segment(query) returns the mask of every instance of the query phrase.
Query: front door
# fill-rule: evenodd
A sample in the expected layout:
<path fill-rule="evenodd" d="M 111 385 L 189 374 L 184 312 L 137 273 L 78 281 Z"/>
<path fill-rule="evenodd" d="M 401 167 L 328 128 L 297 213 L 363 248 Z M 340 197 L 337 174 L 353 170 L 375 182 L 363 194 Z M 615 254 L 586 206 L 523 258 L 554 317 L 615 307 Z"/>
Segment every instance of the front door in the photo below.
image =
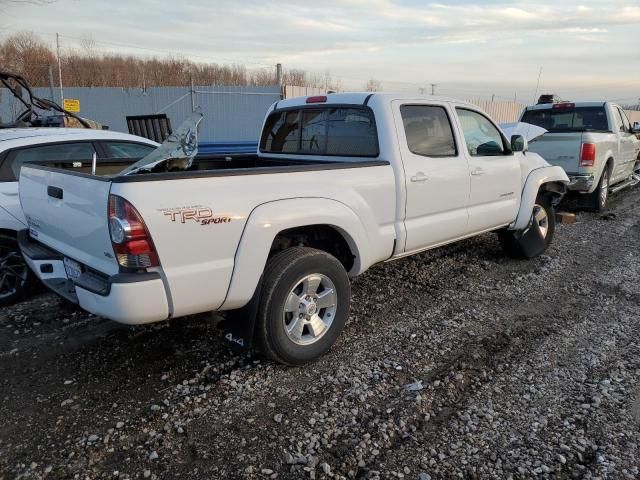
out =
<path fill-rule="evenodd" d="M 406 197 L 405 213 L 406 241 L 404 251 L 411 252 L 440 244 L 464 236 L 467 229 L 467 205 L 469 194 L 469 177 L 467 161 L 458 148 L 451 119 L 452 113 L 447 104 L 430 104 L 394 102 L 393 106 L 405 175 Z"/>
<path fill-rule="evenodd" d="M 621 181 L 632 175 L 637 158 L 638 153 L 637 148 L 637 141 L 635 134 L 631 133 L 631 125 L 624 111 L 618 107 L 615 107 L 618 113 L 620 124 L 619 128 L 620 150 L 620 157 L 621 171 L 619 177 L 614 180 L 617 181 Z"/>
<path fill-rule="evenodd" d="M 491 120 L 482 113 L 468 108 L 456 107 L 464 142 L 463 150 L 468 160 L 470 176 L 470 189 L 468 234 L 476 233 L 507 225 L 515 220 L 520 206 L 521 190 L 521 172 L 519 156 L 523 153 L 512 153 L 501 133 Z"/>

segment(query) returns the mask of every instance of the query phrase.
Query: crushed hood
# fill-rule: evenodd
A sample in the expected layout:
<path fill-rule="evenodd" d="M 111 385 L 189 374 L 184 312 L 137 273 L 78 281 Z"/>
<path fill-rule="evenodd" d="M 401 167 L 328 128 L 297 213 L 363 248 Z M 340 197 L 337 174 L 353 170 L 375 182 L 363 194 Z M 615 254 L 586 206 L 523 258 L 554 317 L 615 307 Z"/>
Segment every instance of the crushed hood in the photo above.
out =
<path fill-rule="evenodd" d="M 536 138 L 541 136 L 547 132 L 547 130 L 541 127 L 531 124 L 523 122 L 515 122 L 511 123 L 503 123 L 499 125 L 509 140 L 512 135 L 521 135 L 529 142 Z"/>
<path fill-rule="evenodd" d="M 142 172 L 186 170 L 190 168 L 198 151 L 198 142 L 199 128 L 204 115 L 200 111 L 196 111 L 179 126 L 177 130 L 170 135 L 161 145 L 139 161 L 131 165 L 120 173 L 123 175 L 130 175 Z"/>

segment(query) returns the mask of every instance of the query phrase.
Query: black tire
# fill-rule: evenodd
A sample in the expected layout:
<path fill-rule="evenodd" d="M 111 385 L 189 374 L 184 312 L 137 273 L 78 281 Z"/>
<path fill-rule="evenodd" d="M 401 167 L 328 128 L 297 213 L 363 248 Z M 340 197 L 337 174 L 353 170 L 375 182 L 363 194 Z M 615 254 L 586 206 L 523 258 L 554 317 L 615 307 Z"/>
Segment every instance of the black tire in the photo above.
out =
<path fill-rule="evenodd" d="M 600 178 L 596 189 L 592 193 L 588 195 L 588 204 L 591 209 L 596 212 L 600 213 L 605 211 L 607 206 L 608 196 L 609 198 L 608 191 L 610 180 L 610 172 L 608 164 L 604 169 L 602 174 Z M 603 189 L 603 183 L 606 182 L 606 189 Z M 603 198 L 603 191 L 606 192 Z"/>
<path fill-rule="evenodd" d="M 544 209 L 546 220 L 546 234 L 542 241 L 531 243 L 530 235 L 536 234 L 531 228 L 531 224 L 527 229 L 523 231 L 504 230 L 498 231 L 498 238 L 502 248 L 507 255 L 513 258 L 521 259 L 528 258 L 533 258 L 542 254 L 547 250 L 553 239 L 556 223 L 555 211 L 550 196 L 544 193 L 538 193 L 532 214 L 532 222 L 536 220 L 535 216 L 538 208 Z"/>
<path fill-rule="evenodd" d="M 25 297 L 31 290 L 36 282 L 36 277 L 26 263 L 19 249 L 16 238 L 5 234 L 0 234 L 0 306 L 5 306 L 13 304 Z"/>
<path fill-rule="evenodd" d="M 299 365 L 315 360 L 327 352 L 335 342 L 342 330 L 348 317 L 350 300 L 350 281 L 343 265 L 333 256 L 323 251 L 304 247 L 293 247 L 279 252 L 269 259 L 265 269 L 256 322 L 255 337 L 257 343 L 266 356 L 275 361 L 289 365 Z M 330 324 L 317 339 L 312 338 L 313 329 L 305 325 L 301 332 L 307 331 L 307 335 L 313 343 L 303 345 L 295 342 L 286 330 L 294 321 L 291 313 L 285 313 L 287 298 L 296 293 L 294 289 L 302 285 L 302 279 L 314 275 L 328 279 L 327 283 L 332 283 L 335 291 L 335 305 L 329 313 Z M 317 313 L 326 317 L 328 310 L 318 307 Z M 304 313 L 300 313 L 303 323 L 307 321 L 304 316 L 310 312 L 309 307 Z M 287 318 L 292 318 L 287 325 Z"/>

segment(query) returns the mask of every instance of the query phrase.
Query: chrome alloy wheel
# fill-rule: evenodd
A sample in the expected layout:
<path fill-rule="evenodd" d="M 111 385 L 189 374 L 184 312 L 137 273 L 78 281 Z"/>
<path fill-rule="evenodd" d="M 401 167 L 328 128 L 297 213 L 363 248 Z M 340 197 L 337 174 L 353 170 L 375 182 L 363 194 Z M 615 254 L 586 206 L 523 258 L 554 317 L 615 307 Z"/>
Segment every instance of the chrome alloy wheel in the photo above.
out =
<path fill-rule="evenodd" d="M 605 206 L 607 201 L 608 196 L 609 182 L 609 175 L 607 169 L 604 170 L 602 178 L 600 188 L 599 197 L 601 206 Z"/>
<path fill-rule="evenodd" d="M 27 281 L 28 275 L 28 268 L 20 252 L 14 248 L 0 246 L 0 299 L 4 299 L 14 294 L 23 288 Z"/>
<path fill-rule="evenodd" d="M 333 283 L 326 275 L 315 273 L 308 275 L 297 281 L 288 296 L 283 309 L 283 321 L 286 333 L 289 339 L 296 344 L 305 346 L 315 343 L 330 329 L 336 313 L 337 305 L 337 293 Z"/>
<path fill-rule="evenodd" d="M 549 228 L 549 220 L 547 212 L 545 208 L 539 204 L 535 204 L 533 210 L 533 221 L 537 224 L 540 231 L 543 237 L 546 238 Z"/>

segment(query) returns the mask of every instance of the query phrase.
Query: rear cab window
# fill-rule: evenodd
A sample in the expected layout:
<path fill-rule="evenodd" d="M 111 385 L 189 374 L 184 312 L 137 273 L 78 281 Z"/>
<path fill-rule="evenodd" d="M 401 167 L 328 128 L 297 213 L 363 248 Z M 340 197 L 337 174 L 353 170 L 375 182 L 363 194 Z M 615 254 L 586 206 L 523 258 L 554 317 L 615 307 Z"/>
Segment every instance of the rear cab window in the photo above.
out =
<path fill-rule="evenodd" d="M 574 106 L 563 106 L 563 104 L 555 104 L 551 108 L 527 110 L 524 114 L 521 121 L 541 127 L 552 133 L 593 131 L 608 132 L 609 128 L 606 112 L 604 106 L 590 106 L 586 107 Z"/>
<path fill-rule="evenodd" d="M 260 151 L 264 153 L 356 157 L 377 157 L 379 153 L 376 125 L 372 111 L 366 106 L 334 106 L 299 107 L 271 113 L 267 118 L 260 142 Z"/>

